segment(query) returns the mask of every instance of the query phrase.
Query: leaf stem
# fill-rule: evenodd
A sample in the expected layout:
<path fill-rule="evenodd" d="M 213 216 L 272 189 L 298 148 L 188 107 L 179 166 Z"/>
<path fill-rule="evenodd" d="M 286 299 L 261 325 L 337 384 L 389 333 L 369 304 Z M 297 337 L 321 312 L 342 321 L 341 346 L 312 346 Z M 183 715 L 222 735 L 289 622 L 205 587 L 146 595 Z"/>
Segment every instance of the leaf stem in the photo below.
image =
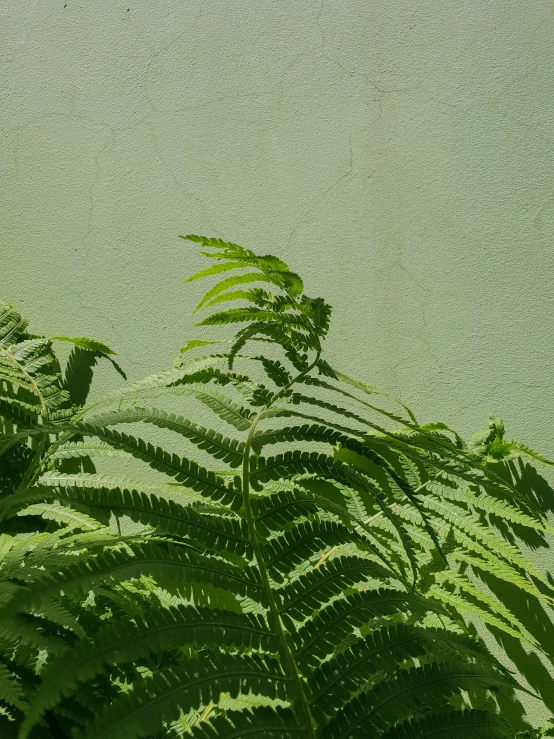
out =
<path fill-rule="evenodd" d="M 277 400 L 284 395 L 292 385 L 310 372 L 318 363 L 322 348 L 318 348 L 316 358 L 304 371 L 300 373 L 276 394 L 252 420 L 243 454 L 242 485 L 244 512 L 248 528 L 249 535 L 267 599 L 270 617 L 270 625 L 274 630 L 279 642 L 283 665 L 287 674 L 294 681 L 297 693 L 295 704 L 306 731 L 306 739 L 315 739 L 315 727 L 301 676 L 288 642 L 285 629 L 281 619 L 278 606 L 274 596 L 266 564 L 263 555 L 263 551 L 257 535 L 255 519 L 250 496 L 250 456 L 251 448 L 257 426 L 265 411 Z"/>

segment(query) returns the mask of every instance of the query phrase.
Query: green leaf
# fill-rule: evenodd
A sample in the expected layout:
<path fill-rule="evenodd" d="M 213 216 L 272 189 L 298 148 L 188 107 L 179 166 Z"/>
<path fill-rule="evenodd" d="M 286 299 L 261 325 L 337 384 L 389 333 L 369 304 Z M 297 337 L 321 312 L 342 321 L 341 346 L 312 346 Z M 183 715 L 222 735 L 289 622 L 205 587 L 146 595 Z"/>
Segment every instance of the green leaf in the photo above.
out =
<path fill-rule="evenodd" d="M 71 529 L 76 528 L 86 530 L 94 531 L 101 528 L 101 524 L 87 515 L 56 504 L 36 503 L 19 512 L 17 516 L 41 516 L 46 520 L 52 520 Z"/>
<path fill-rule="evenodd" d="M 147 463 L 151 467 L 164 473 L 203 495 L 218 501 L 222 501 L 240 507 L 241 499 L 237 493 L 229 489 L 223 480 L 210 471 L 191 460 L 172 454 L 141 439 L 112 430 L 106 427 L 87 423 L 79 423 L 74 425 L 50 427 L 41 427 L 25 432 L 30 435 L 46 434 L 58 432 L 71 433 L 77 435 L 96 437 L 113 448 L 127 453 Z M 149 418 L 158 419 L 162 427 L 171 427 L 171 424 L 180 425 L 162 412 L 157 416 L 148 416 Z M 217 438 L 214 433 L 213 445 L 217 445 Z M 70 457 L 75 447 L 69 447 Z M 59 449 L 56 453 L 61 454 Z"/>
<path fill-rule="evenodd" d="M 474 619 L 541 648 L 512 611 L 487 588 L 493 578 L 512 584 L 530 602 L 554 603 L 546 579 L 516 542 L 514 526 L 526 526 L 539 541 L 551 531 L 543 511 L 514 484 L 499 463 L 523 456 L 538 462 L 546 460 L 520 443 L 506 440 L 503 422 L 494 418 L 469 447 L 452 428 L 441 423 L 419 425 L 412 411 L 397 399 L 334 370 L 322 356 L 322 341 L 330 327 L 331 308 L 323 299 L 306 297 L 302 280 L 281 260 L 217 238 L 189 235 L 213 264 L 185 281 L 215 277 L 197 308 L 213 308 L 200 326 L 239 324 L 226 337 L 189 340 L 172 368 L 85 403 L 91 373 L 88 359 L 86 387 L 71 362 L 64 379 L 50 341 L 27 332 L 27 323 L 11 307 L 0 303 L 0 472 L 0 660 L 0 715 L 19 724 L 19 709 L 26 713 L 21 738 L 71 732 L 75 739 L 127 739 L 189 734 L 201 739 L 374 737 L 380 739 L 445 736 L 449 739 L 506 739 L 505 724 L 482 713 L 450 710 L 485 690 L 518 687 L 479 641 L 469 637 L 463 623 Z M 193 398 L 218 416 L 213 428 L 197 425 L 176 404 Z M 112 352 L 107 346 L 84 338 L 55 337 L 75 344 L 72 358 Z M 121 464 L 127 454 L 149 465 L 143 480 L 124 477 Z M 191 444 L 220 462 L 217 473 L 181 450 Z M 217 343 L 229 344 L 224 352 L 188 360 L 188 351 Z M 169 431 L 172 435 L 177 454 L 162 448 Z M 261 421 L 290 418 L 268 430 Z M 111 475 L 94 472 L 95 463 L 116 471 Z M 121 424 L 134 424 L 133 435 L 121 433 Z M 234 429 L 228 437 L 219 430 L 223 421 Z M 160 408 L 150 408 L 146 399 L 159 398 Z M 277 443 L 274 456 L 258 456 Z"/>
<path fill-rule="evenodd" d="M 265 559 L 270 572 L 275 579 L 282 580 L 285 575 L 296 576 L 295 567 L 303 562 L 310 561 L 312 557 L 330 546 L 358 538 L 357 534 L 353 531 L 349 531 L 344 525 L 334 521 L 309 521 L 298 523 L 291 528 L 267 542 L 264 546 Z"/>
<path fill-rule="evenodd" d="M 414 424 L 418 424 L 416 418 L 410 408 L 397 398 L 390 394 L 361 381 L 354 379 L 339 371 L 333 370 L 334 374 L 341 380 L 347 384 L 356 388 L 368 395 L 379 395 L 390 398 L 401 406 L 408 414 L 411 420 Z"/>
<path fill-rule="evenodd" d="M 76 337 L 72 338 L 60 336 L 56 336 L 49 339 L 52 341 L 68 342 L 73 344 L 78 347 L 87 351 L 96 352 L 109 355 L 116 355 L 116 353 L 105 344 L 96 340 L 84 337 Z"/>
<path fill-rule="evenodd" d="M 32 398 L 35 397 L 37 406 L 35 412 L 43 417 L 63 406 L 68 401 L 68 393 L 62 388 L 61 374 L 58 362 L 51 350 L 51 345 L 48 340 L 40 338 L 24 340 L 19 343 L 6 346 L 0 343 L 0 387 L 3 379 L 6 384 L 2 393 L 3 399 L 22 407 L 32 409 Z M 21 392 L 28 394 L 24 399 L 16 396 Z M 16 392 L 7 392 L 7 386 L 11 386 Z"/>
<path fill-rule="evenodd" d="M 552 586 L 549 581 L 527 557 L 513 544 L 507 541 L 480 522 L 478 517 L 456 505 L 429 495 L 421 494 L 420 499 L 427 509 L 435 512 L 451 525 L 465 534 L 474 541 L 473 545 L 476 550 L 485 554 L 489 553 L 505 559 L 509 563 L 524 570 L 552 590 Z"/>
<path fill-rule="evenodd" d="M 401 520 L 397 517 L 376 481 L 369 478 L 346 465 L 336 462 L 326 455 L 296 450 L 268 458 L 253 457 L 251 461 L 251 482 L 255 490 L 261 488 L 260 483 L 270 480 L 277 480 L 281 478 L 289 479 L 308 473 L 329 480 L 335 480 L 357 488 L 361 488 L 378 505 L 382 512 L 392 523 L 404 548 L 412 569 L 414 582 L 417 578 L 417 565 L 413 545 Z"/>
<path fill-rule="evenodd" d="M 26 709 L 26 703 L 24 699 L 25 695 L 25 691 L 18 676 L 9 670 L 5 664 L 0 663 L 0 700 L 21 710 Z"/>
<path fill-rule="evenodd" d="M 275 313 L 270 311 L 252 307 L 236 308 L 218 312 L 211 315 L 196 324 L 198 326 L 219 325 L 255 321 L 258 323 L 266 322 L 279 323 L 287 327 L 293 327 L 304 328 L 305 325 L 302 319 L 286 314 Z"/>
<path fill-rule="evenodd" d="M 216 341 L 194 340 L 190 340 L 185 343 L 185 346 L 181 348 L 180 353 L 181 355 L 193 349 L 206 346 L 224 343 L 229 343 L 225 340 L 221 341 Z"/>

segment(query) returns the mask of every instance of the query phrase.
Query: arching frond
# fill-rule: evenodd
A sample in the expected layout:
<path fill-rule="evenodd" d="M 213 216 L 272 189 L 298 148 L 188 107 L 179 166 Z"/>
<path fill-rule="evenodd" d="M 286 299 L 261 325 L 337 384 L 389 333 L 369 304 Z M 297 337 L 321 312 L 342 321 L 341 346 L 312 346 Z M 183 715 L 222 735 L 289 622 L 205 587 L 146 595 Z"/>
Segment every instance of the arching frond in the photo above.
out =
<path fill-rule="evenodd" d="M 513 680 L 484 664 L 475 665 L 451 660 L 447 663 L 436 663 L 398 672 L 397 676 L 380 682 L 373 688 L 354 698 L 341 709 L 322 730 L 322 736 L 334 739 L 353 737 L 381 736 L 392 724 L 403 718 L 417 713 L 421 704 L 440 706 L 444 699 L 454 694 L 460 687 L 478 685 L 485 689 L 502 685 L 514 686 Z"/>
<path fill-rule="evenodd" d="M 405 403 L 335 369 L 321 356 L 332 310 L 323 299 L 306 296 L 302 279 L 281 260 L 216 238 L 188 236 L 213 263 L 185 281 L 214 278 L 196 308 L 212 310 L 197 326 L 237 326 L 235 335 L 187 341 L 173 367 L 87 401 L 92 362 L 80 387 L 75 353 L 63 373 L 50 343 L 63 340 L 96 358 L 113 352 L 103 343 L 79 337 L 46 339 L 27 333 L 27 324 L 12 307 L 0 304 L 0 712 L 16 724 L 20 739 L 56 735 L 87 739 L 191 736 L 200 739 L 322 739 L 446 737 L 450 739 L 503 739 L 516 734 L 495 712 L 453 709 L 487 691 L 515 691 L 519 686 L 478 638 L 470 636 L 465 622 L 474 619 L 540 649 L 532 632 L 489 587 L 492 580 L 508 582 L 530 600 L 553 603 L 550 580 L 518 544 L 511 527 L 524 527 L 540 538 L 552 531 L 540 508 L 523 494 L 499 465 L 519 456 L 547 462 L 522 444 L 507 441 L 498 418 L 469 444 L 443 423 L 420 424 Z M 192 401 L 215 420 L 216 428 L 191 421 L 185 406 Z M 180 447 L 177 454 L 165 449 L 167 436 Z M 214 343 L 220 353 L 198 356 Z M 140 470 L 128 478 L 127 464 Z"/>
<path fill-rule="evenodd" d="M 315 616 L 293 635 L 296 657 L 300 664 L 312 666 L 326 658 L 354 628 L 358 627 L 374 618 L 409 611 L 416 613 L 424 613 L 426 605 L 423 600 L 400 590 L 382 589 L 354 593 L 336 601 L 318 611 Z"/>
<path fill-rule="evenodd" d="M 38 607 L 51 599 L 72 593 L 85 592 L 100 583 L 125 581 L 147 575 L 168 579 L 210 584 L 224 588 L 232 586 L 239 595 L 260 595 L 261 587 L 250 568 L 241 568 L 218 559 L 214 560 L 207 555 L 173 545 L 162 546 L 150 543 L 128 545 L 125 550 L 105 552 L 76 563 L 59 572 L 48 573 L 36 578 L 33 587 L 17 594 L 6 606 L 8 612 L 23 612 L 33 607 Z"/>
<path fill-rule="evenodd" d="M 199 609 L 189 606 L 167 608 L 150 610 L 134 623 L 116 623 L 101 630 L 92 641 L 79 641 L 72 652 L 64 654 L 50 665 L 28 711 L 23 728 L 24 735 L 35 725 L 44 711 L 55 705 L 70 686 L 74 690 L 78 685 L 89 681 L 104 672 L 107 666 L 133 662 L 164 650 L 179 649 L 186 645 L 217 648 L 223 641 L 230 647 L 245 647 L 272 652 L 278 651 L 274 635 L 270 634 L 262 619 L 252 614 L 239 614 L 207 608 Z"/>
<path fill-rule="evenodd" d="M 234 439 L 229 439 L 211 429 L 207 429 L 192 422 L 178 415 L 154 408 L 149 410 L 135 407 L 124 411 L 116 411 L 97 417 L 92 417 L 87 420 L 89 424 L 102 427 L 128 423 L 146 422 L 161 428 L 167 428 L 185 437 L 198 447 L 209 452 L 216 459 L 221 459 L 232 467 L 239 466 L 242 460 L 242 451 L 245 443 Z"/>
<path fill-rule="evenodd" d="M 388 677 L 395 677 L 399 672 L 399 664 L 425 657 L 442 662 L 447 662 L 462 656 L 491 665 L 493 661 L 490 654 L 478 640 L 441 629 L 422 628 L 402 624 L 379 629 L 356 641 L 346 649 L 320 665 L 308 681 L 313 709 L 323 716 L 332 717 L 358 691 L 360 684 L 368 687 Z"/>

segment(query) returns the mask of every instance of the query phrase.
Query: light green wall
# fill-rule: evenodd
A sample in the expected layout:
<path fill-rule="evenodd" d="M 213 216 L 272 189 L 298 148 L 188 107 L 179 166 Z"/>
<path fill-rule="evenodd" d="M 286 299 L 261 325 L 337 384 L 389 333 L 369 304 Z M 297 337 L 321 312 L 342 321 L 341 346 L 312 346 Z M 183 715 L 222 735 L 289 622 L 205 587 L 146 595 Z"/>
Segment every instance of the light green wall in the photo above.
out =
<path fill-rule="evenodd" d="M 220 0 L 4 0 L 0 5 L 0 133 L 1 239 L 0 298 L 14 303 L 45 333 L 94 336 L 114 346 L 131 378 L 165 367 L 191 332 L 190 310 L 197 293 L 179 280 L 199 267 L 200 259 L 175 235 L 192 231 L 214 235 L 281 255 L 306 277 L 309 292 L 323 294 L 335 307 L 335 321 L 328 343 L 329 361 L 402 396 L 427 420 L 445 420 L 467 434 L 484 425 L 489 411 L 503 416 L 510 433 L 552 456 L 554 259 L 554 77 L 553 0 Z M 539 689 L 546 691 L 544 669 L 530 665 Z M 114 373 L 100 373 L 104 387 L 115 382 Z"/>

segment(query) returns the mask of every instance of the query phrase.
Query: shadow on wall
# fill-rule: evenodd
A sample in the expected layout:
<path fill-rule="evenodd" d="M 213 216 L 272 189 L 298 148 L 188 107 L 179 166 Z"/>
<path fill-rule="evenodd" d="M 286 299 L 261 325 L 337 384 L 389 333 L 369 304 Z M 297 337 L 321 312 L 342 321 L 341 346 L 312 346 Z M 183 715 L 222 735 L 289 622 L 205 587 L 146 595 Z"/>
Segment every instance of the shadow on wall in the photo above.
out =
<path fill-rule="evenodd" d="M 532 597 L 528 597 L 519 589 L 492 577 L 482 577 L 484 581 L 496 597 L 510 609 L 541 646 L 545 654 L 541 655 L 520 641 L 490 626 L 486 626 L 496 642 L 514 664 L 515 669 L 526 679 L 532 691 L 545 705 L 550 714 L 554 717 L 554 609 Z M 520 462 L 516 465 L 512 462 L 504 466 L 503 474 L 530 504 L 545 513 L 554 514 L 554 491 L 534 467 Z M 529 548 L 530 554 L 535 561 L 552 548 L 544 533 L 512 524 L 508 527 L 496 518 L 495 523 L 508 541 L 516 542 L 514 535 Z M 510 697 L 499 697 L 498 703 L 504 716 L 521 729 L 531 729 L 525 718 L 525 709 L 515 694 Z M 547 595 L 551 596 L 541 584 L 537 583 L 538 588 Z M 548 577 L 554 589 L 554 578 L 548 573 Z M 533 733 L 528 736 L 537 736 Z"/>
<path fill-rule="evenodd" d="M 126 381 L 127 376 L 120 366 L 110 356 L 96 352 L 85 350 L 75 346 L 72 350 L 65 368 L 64 378 L 71 402 L 76 406 L 80 406 L 86 403 L 92 382 L 94 369 L 100 359 L 106 360 L 110 362 L 118 374 Z"/>

